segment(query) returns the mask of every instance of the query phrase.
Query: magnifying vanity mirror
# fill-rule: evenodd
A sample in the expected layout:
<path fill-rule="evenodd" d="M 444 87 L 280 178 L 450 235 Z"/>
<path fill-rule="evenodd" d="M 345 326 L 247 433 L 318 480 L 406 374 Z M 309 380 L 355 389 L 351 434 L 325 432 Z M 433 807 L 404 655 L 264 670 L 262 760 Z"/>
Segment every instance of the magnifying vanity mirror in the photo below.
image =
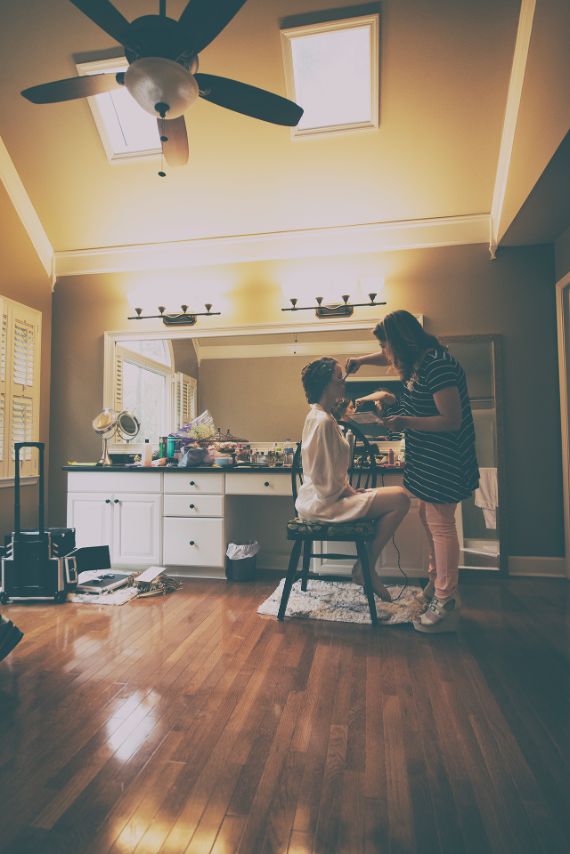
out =
<path fill-rule="evenodd" d="M 105 404 L 137 413 L 143 435 L 156 445 L 158 438 L 208 408 L 218 428 L 256 444 L 299 440 L 307 408 L 300 380 L 301 369 L 308 361 L 329 354 L 343 364 L 348 356 L 367 353 L 376 349 L 371 322 L 345 321 L 341 324 L 297 324 L 294 330 L 281 325 L 236 329 L 223 333 L 210 330 L 170 330 L 148 333 L 105 333 Z M 501 447 L 500 338 L 492 335 L 442 337 L 466 371 L 474 418 L 478 459 L 485 491 L 461 503 L 457 518 L 464 567 L 494 571 L 506 567 L 503 515 L 500 500 L 504 475 Z M 398 386 L 399 379 L 394 369 L 368 366 L 359 370 L 353 396 L 358 396 L 357 388 Z M 111 450 L 121 450 L 118 442 Z"/>
<path fill-rule="evenodd" d="M 112 465 L 108 450 L 108 443 L 110 439 L 117 435 L 124 441 L 130 441 L 136 437 L 140 430 L 140 423 L 137 417 L 132 412 L 125 410 L 118 413 L 108 407 L 99 413 L 92 421 L 93 428 L 102 438 L 102 453 L 101 458 L 98 462 L 98 465 Z"/>

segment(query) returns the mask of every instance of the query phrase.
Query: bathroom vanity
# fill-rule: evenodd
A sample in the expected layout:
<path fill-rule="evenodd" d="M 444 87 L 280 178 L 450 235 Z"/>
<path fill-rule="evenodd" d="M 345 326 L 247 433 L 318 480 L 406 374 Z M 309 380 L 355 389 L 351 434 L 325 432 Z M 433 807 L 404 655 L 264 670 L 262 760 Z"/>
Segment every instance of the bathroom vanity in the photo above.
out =
<path fill-rule="evenodd" d="M 178 574 L 223 577 L 227 543 L 257 539 L 262 547 L 257 562 L 260 569 L 285 571 L 290 549 L 286 536 L 286 522 L 293 514 L 289 468 L 216 470 L 212 468 L 178 469 L 68 466 L 67 524 L 77 527 L 79 545 L 109 543 L 115 565 L 165 564 Z M 342 365 L 347 357 L 371 351 L 370 324 L 351 320 L 330 324 L 298 322 L 294 330 L 284 325 L 236 328 L 224 332 L 205 329 L 105 333 L 104 384 L 103 407 L 122 408 L 119 391 L 124 388 L 124 365 L 129 353 L 143 364 L 142 347 L 164 345 L 171 356 L 171 370 L 196 378 L 194 403 L 199 411 L 209 410 L 224 432 L 230 424 L 234 435 L 268 441 L 277 438 L 294 442 L 300 435 L 307 408 L 299 377 L 304 363 L 324 353 L 333 354 Z M 454 336 L 443 339 L 466 370 L 474 417 L 478 460 L 482 470 L 495 477 L 497 498 L 490 514 L 474 496 L 461 503 L 456 514 L 463 568 L 506 572 L 504 493 L 505 472 L 502 439 L 501 345 L 498 336 Z M 394 539 L 385 549 L 382 558 L 386 574 L 398 574 L 398 549 L 401 567 L 412 576 L 426 572 L 426 541 L 418 514 L 415 500 Z M 352 383 L 371 383 L 380 387 L 397 379 L 394 372 L 369 366 L 350 379 Z M 350 570 L 352 563 L 326 562 L 326 546 L 314 569 L 324 573 Z M 384 486 L 402 483 L 402 470 L 381 467 Z M 144 401 L 148 399 L 151 413 L 171 411 L 154 400 L 152 387 L 144 387 Z M 132 441 L 109 449 L 115 451 L 142 452 Z M 143 421 L 141 436 L 154 435 L 152 425 Z M 166 435 L 173 427 L 160 427 L 159 435 Z M 80 460 L 84 451 L 70 449 Z M 486 524 L 492 514 L 495 523 Z"/>
<path fill-rule="evenodd" d="M 167 566 L 173 574 L 189 576 L 224 577 L 226 544 L 257 539 L 262 547 L 257 561 L 260 569 L 285 571 L 290 547 L 286 537 L 286 521 L 294 514 L 291 487 L 291 472 L 289 468 L 235 469 L 228 471 L 212 468 L 178 469 L 68 466 L 67 525 L 77 528 L 77 546 L 110 544 L 113 565 L 137 568 L 155 564 Z M 395 535 L 401 567 L 410 574 L 424 574 L 426 563 L 426 544 L 415 504 Z M 352 557 L 346 563 L 327 561 L 327 543 L 322 545 L 322 557 L 315 561 L 314 570 L 324 574 L 350 573 L 353 563 Z M 388 575 L 398 574 L 398 552 L 392 543 L 383 552 L 382 565 Z M 380 477 L 386 486 L 401 483 L 401 469 L 385 467 L 381 470 Z"/>

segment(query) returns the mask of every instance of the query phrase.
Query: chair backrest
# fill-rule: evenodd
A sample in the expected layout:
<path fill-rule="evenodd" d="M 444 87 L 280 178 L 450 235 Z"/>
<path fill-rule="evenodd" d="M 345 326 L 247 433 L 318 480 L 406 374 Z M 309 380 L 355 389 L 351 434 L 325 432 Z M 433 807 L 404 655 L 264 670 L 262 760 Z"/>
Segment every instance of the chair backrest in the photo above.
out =
<path fill-rule="evenodd" d="M 351 485 L 355 488 L 375 488 L 377 483 L 377 464 L 376 459 L 377 447 L 372 443 L 368 439 L 360 430 L 357 426 L 349 422 L 339 422 L 339 425 L 346 431 L 351 430 L 355 439 L 353 446 L 351 465 L 349 471 L 349 478 Z"/>
<path fill-rule="evenodd" d="M 291 478 L 293 499 L 296 503 L 299 488 L 303 482 L 302 460 L 301 453 L 301 442 L 297 442 L 296 448 L 293 459 L 291 471 Z"/>
<path fill-rule="evenodd" d="M 355 439 L 349 473 L 350 484 L 355 488 L 375 488 L 377 481 L 376 447 L 354 426 L 345 422 L 340 422 L 340 426 L 350 430 L 354 433 Z M 303 482 L 302 455 L 302 449 L 301 442 L 297 442 L 291 470 L 291 479 L 293 500 L 296 501 L 299 489 Z"/>

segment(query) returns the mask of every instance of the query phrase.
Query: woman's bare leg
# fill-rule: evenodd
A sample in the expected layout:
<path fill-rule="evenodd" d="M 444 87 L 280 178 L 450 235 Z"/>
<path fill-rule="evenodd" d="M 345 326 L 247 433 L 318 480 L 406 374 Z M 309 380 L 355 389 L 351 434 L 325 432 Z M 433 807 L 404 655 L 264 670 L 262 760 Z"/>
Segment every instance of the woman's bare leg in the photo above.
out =
<path fill-rule="evenodd" d="M 376 533 L 374 539 L 367 544 L 367 548 L 372 576 L 374 589 L 378 596 L 386 600 L 390 599 L 389 593 L 380 581 L 375 569 L 378 560 L 383 549 L 409 510 L 410 504 L 410 499 L 406 491 L 400 487 L 383 487 L 375 490 L 375 496 L 366 518 L 377 518 Z M 353 571 L 353 579 L 359 583 L 362 576 L 361 569 L 358 562 Z"/>

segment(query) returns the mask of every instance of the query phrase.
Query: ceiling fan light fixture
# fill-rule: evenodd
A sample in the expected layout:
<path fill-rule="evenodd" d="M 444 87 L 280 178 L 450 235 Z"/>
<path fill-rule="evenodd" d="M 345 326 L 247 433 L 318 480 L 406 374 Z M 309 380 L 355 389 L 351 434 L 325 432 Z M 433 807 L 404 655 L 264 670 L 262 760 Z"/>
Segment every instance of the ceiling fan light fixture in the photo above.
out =
<path fill-rule="evenodd" d="M 159 57 L 145 57 L 133 62 L 125 73 L 125 84 L 127 89 L 143 110 L 157 117 L 157 105 L 167 105 L 166 118 L 171 119 L 181 116 L 198 97 L 199 93 L 198 85 L 193 75 L 178 63 L 171 60 Z"/>

